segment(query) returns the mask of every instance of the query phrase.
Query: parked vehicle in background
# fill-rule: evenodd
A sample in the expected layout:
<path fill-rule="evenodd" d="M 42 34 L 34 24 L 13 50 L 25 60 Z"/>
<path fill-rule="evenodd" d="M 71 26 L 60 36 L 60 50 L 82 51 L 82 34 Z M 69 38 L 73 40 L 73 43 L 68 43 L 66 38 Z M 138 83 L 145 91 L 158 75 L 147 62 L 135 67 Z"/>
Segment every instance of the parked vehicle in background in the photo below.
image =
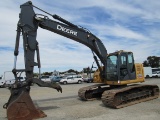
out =
<path fill-rule="evenodd" d="M 93 82 L 93 78 L 86 77 L 88 78 L 83 78 L 84 82 L 91 83 Z"/>
<path fill-rule="evenodd" d="M 4 87 L 5 84 L 5 80 L 2 79 L 2 77 L 0 77 L 0 87 Z"/>
<path fill-rule="evenodd" d="M 10 71 L 5 71 L 3 75 L 2 79 L 4 83 L 4 87 L 10 87 L 11 85 L 15 83 L 15 78 L 12 72 Z"/>
<path fill-rule="evenodd" d="M 151 78 L 152 76 L 152 68 L 150 67 L 143 67 L 144 69 L 144 77 L 147 78 Z"/>
<path fill-rule="evenodd" d="M 69 76 L 65 78 L 62 78 L 60 81 L 61 84 L 76 83 L 80 83 L 79 84 L 83 82 L 83 80 L 82 76 L 76 75 L 73 76 Z"/>
<path fill-rule="evenodd" d="M 10 71 L 5 71 L 3 75 L 2 79 L 0 79 L 0 87 L 9 87 L 13 84 L 15 83 L 15 78 L 12 72 Z M 20 73 L 17 75 L 19 80 L 22 82 L 25 82 L 25 73 L 23 72 L 21 73 Z"/>
<path fill-rule="evenodd" d="M 11 85 L 15 83 L 15 79 L 13 78 L 14 79 L 5 80 L 5 87 L 11 87 Z"/>
<path fill-rule="evenodd" d="M 160 72 L 160 68 L 152 68 L 152 73 Z"/>
<path fill-rule="evenodd" d="M 41 76 L 41 80 L 45 82 L 51 82 L 51 80 L 50 76 L 44 75 L 46 76 Z"/>
<path fill-rule="evenodd" d="M 160 78 L 160 71 L 157 71 L 152 73 L 152 77 L 158 78 L 159 76 Z"/>
<path fill-rule="evenodd" d="M 160 74 L 159 76 L 160 72 L 160 68 L 156 68 L 148 67 L 144 67 L 144 74 L 145 78 L 158 77 L 160 77 Z"/>
<path fill-rule="evenodd" d="M 17 78 L 21 81 L 24 81 L 25 79 L 25 77 L 19 77 Z"/>
<path fill-rule="evenodd" d="M 51 81 L 56 82 L 60 82 L 60 80 L 64 77 L 60 76 L 52 76 L 51 79 Z"/>

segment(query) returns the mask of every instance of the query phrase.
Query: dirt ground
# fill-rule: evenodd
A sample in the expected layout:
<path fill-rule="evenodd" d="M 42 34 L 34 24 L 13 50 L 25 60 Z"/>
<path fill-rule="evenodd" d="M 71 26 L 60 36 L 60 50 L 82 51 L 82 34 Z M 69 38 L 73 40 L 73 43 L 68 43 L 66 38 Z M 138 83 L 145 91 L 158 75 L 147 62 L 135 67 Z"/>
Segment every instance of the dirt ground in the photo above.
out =
<path fill-rule="evenodd" d="M 53 89 L 47 88 L 42 88 L 35 85 L 31 87 L 31 97 L 36 107 L 38 107 L 48 116 L 39 120 L 74 120 L 76 119 L 81 120 L 102 120 L 106 119 L 111 120 L 159 120 L 160 118 L 160 98 L 145 102 L 119 109 L 114 109 L 106 107 L 102 104 L 101 100 L 89 101 L 81 101 L 78 97 L 78 92 L 79 88 L 90 85 L 95 84 L 93 83 L 84 83 L 80 84 L 76 84 L 60 85 L 63 89 L 63 93 L 60 93 Z M 7 110 L 3 109 L 3 104 L 7 102 L 9 98 L 10 94 L 9 90 L 5 88 L 0 88 L 0 120 L 7 120 L 6 115 L 6 111 Z M 145 83 L 142 84 L 155 84 L 159 86 L 160 88 L 160 79 L 156 79 L 152 78 L 153 79 L 147 79 Z"/>

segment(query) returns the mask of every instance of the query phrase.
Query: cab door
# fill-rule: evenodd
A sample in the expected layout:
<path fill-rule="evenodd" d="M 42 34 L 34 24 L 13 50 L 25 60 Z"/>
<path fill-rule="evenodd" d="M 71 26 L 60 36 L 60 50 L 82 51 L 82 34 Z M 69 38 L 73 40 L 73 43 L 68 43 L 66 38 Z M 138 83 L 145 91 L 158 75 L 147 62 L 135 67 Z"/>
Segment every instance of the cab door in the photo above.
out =
<path fill-rule="evenodd" d="M 133 54 L 132 52 L 122 52 L 121 54 L 120 52 L 119 59 L 119 76 L 120 80 L 132 80 L 136 78 L 135 68 Z"/>

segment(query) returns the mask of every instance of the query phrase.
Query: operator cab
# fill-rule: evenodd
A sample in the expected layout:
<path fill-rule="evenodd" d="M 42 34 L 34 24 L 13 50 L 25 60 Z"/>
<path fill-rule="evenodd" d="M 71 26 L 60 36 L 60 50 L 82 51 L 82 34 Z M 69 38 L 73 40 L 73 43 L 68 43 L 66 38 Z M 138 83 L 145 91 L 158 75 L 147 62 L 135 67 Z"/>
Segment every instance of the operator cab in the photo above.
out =
<path fill-rule="evenodd" d="M 122 50 L 120 51 L 119 51 L 112 53 L 107 56 L 107 80 L 112 81 L 117 81 L 121 80 L 119 81 L 128 80 L 132 80 L 136 78 L 135 68 L 133 54 L 132 52 L 127 52 Z"/>

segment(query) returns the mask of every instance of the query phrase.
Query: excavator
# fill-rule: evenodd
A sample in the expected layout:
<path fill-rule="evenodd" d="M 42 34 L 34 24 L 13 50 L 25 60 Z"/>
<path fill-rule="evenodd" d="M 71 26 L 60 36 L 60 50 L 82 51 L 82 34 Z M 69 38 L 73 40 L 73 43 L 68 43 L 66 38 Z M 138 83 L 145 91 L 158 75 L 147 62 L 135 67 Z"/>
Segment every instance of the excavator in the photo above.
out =
<path fill-rule="evenodd" d="M 16 81 L 10 89 L 11 93 L 10 97 L 7 103 L 3 107 L 7 109 L 7 118 L 10 120 L 29 120 L 41 118 L 46 116 L 44 112 L 34 106 L 34 104 L 29 94 L 30 92 L 30 86 L 35 83 L 42 87 L 48 87 L 56 89 L 58 91 L 62 92 L 62 89 L 59 84 L 53 83 L 47 83 L 43 82 L 40 78 L 33 78 L 33 71 L 35 66 L 38 66 L 40 74 L 41 70 L 41 66 L 40 61 L 39 48 L 38 43 L 36 39 L 38 26 L 39 27 L 55 33 L 61 35 L 70 39 L 78 42 L 90 48 L 93 54 L 93 57 L 96 62 L 98 69 L 95 73 L 94 80 L 97 84 L 86 87 L 80 88 L 78 92 L 78 96 L 83 100 L 91 100 L 101 98 L 104 105 L 114 108 L 119 108 L 131 105 L 137 103 L 157 98 L 159 97 L 159 87 L 156 85 L 134 84 L 135 83 L 144 82 L 144 76 L 143 65 L 134 63 L 133 53 L 131 52 L 121 50 L 113 53 L 108 54 L 106 49 L 102 41 L 88 30 L 87 29 L 72 23 L 55 14 L 51 14 L 43 10 L 38 7 L 33 5 L 31 1 L 29 1 L 21 5 L 20 4 L 21 11 L 19 15 L 19 20 L 17 26 L 17 31 L 15 47 L 14 54 L 15 58 L 14 63 L 14 67 L 12 71 L 15 77 Z M 19 44 L 21 34 L 23 37 L 24 58 L 25 64 L 25 69 L 16 69 L 16 64 L 17 58 L 19 51 Z M 25 71 L 26 75 L 25 83 L 21 83 L 18 78 L 17 74 Z M 36 9 L 52 17 L 53 17 L 54 21 L 47 16 L 42 14 L 38 14 L 33 11 Z M 37 58 L 36 63 L 34 58 Z M 101 61 L 102 65 L 98 62 Z"/>

